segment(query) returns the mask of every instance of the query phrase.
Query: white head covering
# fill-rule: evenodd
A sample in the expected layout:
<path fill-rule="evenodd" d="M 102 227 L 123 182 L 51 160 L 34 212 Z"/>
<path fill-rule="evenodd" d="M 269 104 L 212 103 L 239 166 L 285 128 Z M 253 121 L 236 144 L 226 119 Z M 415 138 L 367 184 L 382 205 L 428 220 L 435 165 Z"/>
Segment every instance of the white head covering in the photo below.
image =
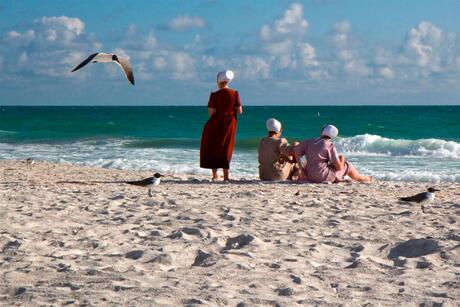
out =
<path fill-rule="evenodd" d="M 336 137 L 338 134 L 338 130 L 335 126 L 331 125 L 327 125 L 325 126 L 324 126 L 321 132 L 321 136 L 326 136 L 332 138 Z"/>
<path fill-rule="evenodd" d="M 217 74 L 217 82 L 225 82 L 230 83 L 234 77 L 234 73 L 230 70 L 225 70 L 227 71 L 222 71 Z"/>
<path fill-rule="evenodd" d="M 274 132 L 279 133 L 281 130 L 282 125 L 281 124 L 279 121 L 273 118 L 271 118 L 267 120 L 266 123 L 267 130 L 270 132 Z"/>

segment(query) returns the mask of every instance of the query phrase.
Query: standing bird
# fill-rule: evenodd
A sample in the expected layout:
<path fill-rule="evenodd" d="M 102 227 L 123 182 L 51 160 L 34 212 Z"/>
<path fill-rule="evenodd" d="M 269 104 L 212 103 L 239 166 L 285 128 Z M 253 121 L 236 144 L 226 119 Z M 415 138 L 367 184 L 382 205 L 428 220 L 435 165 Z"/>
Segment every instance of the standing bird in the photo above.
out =
<path fill-rule="evenodd" d="M 35 162 L 33 158 L 30 157 L 28 158 L 24 161 L 26 163 L 28 171 L 29 170 L 33 169 L 32 168 L 32 166 Z"/>
<path fill-rule="evenodd" d="M 433 201 L 435 198 L 435 192 L 440 190 L 431 187 L 429 188 L 428 188 L 427 192 L 423 192 L 412 196 L 399 198 L 401 201 L 412 202 L 420 203 L 429 202 Z"/>
<path fill-rule="evenodd" d="M 134 84 L 134 78 L 131 66 L 128 60 L 124 58 L 118 57 L 117 55 L 109 53 L 93 53 L 70 72 L 78 70 L 86 65 L 91 62 L 96 63 L 98 62 L 103 63 L 108 63 L 113 62 L 120 66 L 124 73 L 126 77 L 133 86 Z"/>
<path fill-rule="evenodd" d="M 129 184 L 143 187 L 148 189 L 149 191 L 149 196 L 153 197 L 152 190 L 152 189 L 160 184 L 161 177 L 165 177 L 159 173 L 155 173 L 153 177 L 146 178 L 138 181 L 126 181 L 125 183 Z"/>

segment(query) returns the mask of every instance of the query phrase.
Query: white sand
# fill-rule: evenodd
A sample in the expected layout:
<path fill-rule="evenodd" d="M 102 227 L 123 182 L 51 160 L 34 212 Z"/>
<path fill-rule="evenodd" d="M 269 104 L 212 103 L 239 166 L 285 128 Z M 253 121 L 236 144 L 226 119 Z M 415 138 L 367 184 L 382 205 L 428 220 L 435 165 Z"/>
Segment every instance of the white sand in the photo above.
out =
<path fill-rule="evenodd" d="M 29 172 L 24 163 L 0 160 L 0 305 L 80 304 L 87 305 L 191 305 L 195 304 L 243 306 L 266 305 L 292 306 L 297 304 L 316 305 L 396 305 L 455 306 L 460 300 L 460 184 L 440 183 L 436 200 L 422 211 L 420 205 L 400 203 L 397 198 L 423 191 L 429 185 L 418 183 L 377 182 L 371 185 L 361 184 L 321 185 L 305 184 L 269 184 L 256 181 L 221 184 L 186 177 L 167 177 L 157 189 L 154 197 L 149 197 L 145 189 L 115 182 L 140 179 L 152 173 L 101 169 L 37 162 Z"/>

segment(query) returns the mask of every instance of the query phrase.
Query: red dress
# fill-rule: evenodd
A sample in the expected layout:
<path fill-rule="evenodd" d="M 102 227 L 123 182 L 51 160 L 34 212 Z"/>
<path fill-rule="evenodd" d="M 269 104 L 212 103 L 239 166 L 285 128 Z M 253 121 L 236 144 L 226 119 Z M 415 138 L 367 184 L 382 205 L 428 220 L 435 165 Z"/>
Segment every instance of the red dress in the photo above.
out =
<path fill-rule="evenodd" d="M 237 121 L 236 112 L 237 107 L 241 106 L 240 98 L 238 92 L 232 89 L 224 88 L 216 92 L 211 93 L 208 106 L 217 110 L 208 120 L 204 127 L 201 140 L 200 155 L 200 168 L 216 169 L 220 168 L 229 169 L 234 146 Z"/>

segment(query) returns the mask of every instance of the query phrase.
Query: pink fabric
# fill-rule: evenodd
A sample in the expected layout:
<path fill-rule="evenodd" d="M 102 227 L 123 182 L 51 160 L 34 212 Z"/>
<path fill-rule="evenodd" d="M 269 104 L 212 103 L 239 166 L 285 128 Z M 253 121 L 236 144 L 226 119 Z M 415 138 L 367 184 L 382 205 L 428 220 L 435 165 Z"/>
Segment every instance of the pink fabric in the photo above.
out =
<path fill-rule="evenodd" d="M 305 155 L 307 162 L 306 168 L 307 180 L 316 183 L 329 182 L 333 182 L 342 180 L 344 176 L 348 174 L 353 167 L 351 163 L 345 161 L 345 167 L 340 171 L 335 170 L 334 165 L 335 162 L 339 161 L 339 157 L 336 149 L 331 139 L 319 138 L 312 139 L 308 139 L 295 147 L 295 151 L 301 156 Z"/>

